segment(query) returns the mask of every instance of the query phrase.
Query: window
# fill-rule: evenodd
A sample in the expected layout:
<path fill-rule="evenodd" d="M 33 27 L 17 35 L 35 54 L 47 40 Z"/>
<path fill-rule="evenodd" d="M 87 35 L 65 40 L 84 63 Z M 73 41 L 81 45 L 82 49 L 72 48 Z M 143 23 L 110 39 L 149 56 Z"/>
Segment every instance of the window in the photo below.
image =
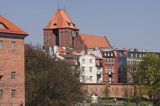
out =
<path fill-rule="evenodd" d="M 93 60 L 92 59 L 88 60 L 90 61 L 91 64 Z"/>
<path fill-rule="evenodd" d="M 113 56 L 113 53 L 111 53 L 111 56 Z"/>
<path fill-rule="evenodd" d="M 113 65 L 111 70 L 114 72 L 114 67 Z"/>
<path fill-rule="evenodd" d="M 82 67 L 82 72 L 86 71 L 85 70 L 85 67 Z"/>
<path fill-rule="evenodd" d="M 70 25 L 72 24 L 68 22 L 67 23 L 69 27 Z"/>
<path fill-rule="evenodd" d="M 1 88 L 0 93 L 0 98 L 4 97 L 3 96 L 3 90 Z"/>
<path fill-rule="evenodd" d="M 15 89 L 11 91 L 11 97 L 16 97 L 16 90 Z"/>
<path fill-rule="evenodd" d="M 15 48 L 15 43 L 16 42 L 12 41 L 10 46 L 12 47 L 10 48 L 14 50 Z"/>
<path fill-rule="evenodd" d="M 90 81 L 94 80 L 93 79 L 92 80 L 93 76 L 90 76 L 89 79 Z"/>
<path fill-rule="evenodd" d="M 91 73 L 93 68 L 91 66 L 90 68 L 89 66 L 89 70 Z"/>
<path fill-rule="evenodd" d="M 0 41 L 0 49 L 2 49 L 3 43 L 3 41 Z"/>
<path fill-rule="evenodd" d="M 108 56 L 110 56 L 110 53 L 108 53 Z"/>
<path fill-rule="evenodd" d="M 85 59 L 82 59 L 82 63 L 85 63 Z"/>
<path fill-rule="evenodd" d="M 142 54 L 140 54 L 139 57 L 142 57 Z"/>
<path fill-rule="evenodd" d="M 16 77 L 16 72 L 11 72 L 11 79 L 15 79 Z"/>
<path fill-rule="evenodd" d="M 110 63 L 110 57 L 108 60 L 108 63 Z"/>
<path fill-rule="evenodd" d="M 138 57 L 138 54 L 135 54 L 135 57 Z"/>
<path fill-rule="evenodd" d="M 85 76 L 82 76 L 82 82 L 85 82 Z"/>
<path fill-rule="evenodd" d="M 8 29 L 4 24 L 0 22 L 0 29 Z"/>

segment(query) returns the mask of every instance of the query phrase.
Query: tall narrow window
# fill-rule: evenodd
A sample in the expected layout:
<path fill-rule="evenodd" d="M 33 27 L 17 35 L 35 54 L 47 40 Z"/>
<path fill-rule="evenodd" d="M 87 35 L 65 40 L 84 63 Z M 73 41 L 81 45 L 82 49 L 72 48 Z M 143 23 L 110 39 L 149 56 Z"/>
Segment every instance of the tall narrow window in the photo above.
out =
<path fill-rule="evenodd" d="M 3 41 L 0 41 L 0 49 L 2 49 L 3 43 Z"/>
<path fill-rule="evenodd" d="M 16 97 L 16 90 L 15 89 L 11 91 L 11 97 Z"/>
<path fill-rule="evenodd" d="M 88 60 L 90 61 L 91 64 L 93 60 L 93 59 Z"/>
<path fill-rule="evenodd" d="M 82 67 L 82 74 L 85 70 L 85 67 Z"/>
<path fill-rule="evenodd" d="M 15 79 L 16 77 L 16 72 L 11 72 L 11 79 Z"/>
<path fill-rule="evenodd" d="M 93 80 L 93 76 L 91 76 L 89 78 L 91 82 Z"/>
<path fill-rule="evenodd" d="M 3 91 L 4 90 L 0 89 L 0 98 L 4 97 L 3 96 Z"/>
<path fill-rule="evenodd" d="M 91 73 L 93 68 L 91 67 L 89 67 L 89 68 L 89 69 Z"/>
<path fill-rule="evenodd" d="M 85 76 L 82 76 L 82 82 L 85 82 Z"/>
<path fill-rule="evenodd" d="M 85 63 L 85 59 L 82 59 L 82 63 Z"/>
<path fill-rule="evenodd" d="M 10 48 L 14 50 L 15 48 L 15 44 L 17 44 L 13 41 L 12 41 L 10 46 L 12 47 Z"/>

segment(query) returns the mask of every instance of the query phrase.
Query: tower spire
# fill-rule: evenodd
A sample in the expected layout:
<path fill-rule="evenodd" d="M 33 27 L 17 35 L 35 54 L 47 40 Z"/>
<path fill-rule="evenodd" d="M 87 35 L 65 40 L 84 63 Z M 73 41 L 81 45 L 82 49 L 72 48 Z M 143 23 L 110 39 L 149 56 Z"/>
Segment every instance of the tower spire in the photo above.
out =
<path fill-rule="evenodd" d="M 59 8 L 59 1 L 58 3 L 58 10 Z"/>

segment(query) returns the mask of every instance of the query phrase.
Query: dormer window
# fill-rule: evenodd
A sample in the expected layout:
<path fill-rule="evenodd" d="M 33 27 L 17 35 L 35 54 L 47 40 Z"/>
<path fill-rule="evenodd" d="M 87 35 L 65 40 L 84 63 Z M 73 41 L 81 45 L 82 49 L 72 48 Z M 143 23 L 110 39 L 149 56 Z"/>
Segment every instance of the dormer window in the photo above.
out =
<path fill-rule="evenodd" d="M 74 22 L 73 25 L 74 26 L 75 26 Z"/>
<path fill-rule="evenodd" d="M 8 29 L 4 24 L 0 22 L 0 29 Z"/>
<path fill-rule="evenodd" d="M 70 24 L 71 23 L 67 22 L 68 26 L 70 26 Z"/>
<path fill-rule="evenodd" d="M 111 56 L 113 56 L 113 53 L 111 53 Z"/>
<path fill-rule="evenodd" d="M 55 26 L 57 26 L 57 23 L 52 24 Z"/>

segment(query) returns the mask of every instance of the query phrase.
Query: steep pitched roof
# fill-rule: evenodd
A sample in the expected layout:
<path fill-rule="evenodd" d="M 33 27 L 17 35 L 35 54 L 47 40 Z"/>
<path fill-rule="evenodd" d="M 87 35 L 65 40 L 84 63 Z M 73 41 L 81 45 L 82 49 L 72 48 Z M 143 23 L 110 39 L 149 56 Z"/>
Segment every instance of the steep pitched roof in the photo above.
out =
<path fill-rule="evenodd" d="M 67 13 L 64 9 L 58 9 L 56 12 L 47 25 L 44 29 L 52 29 L 65 28 L 69 28 L 79 30 L 75 25 Z"/>
<path fill-rule="evenodd" d="M 0 33 L 7 33 L 16 34 L 25 35 L 29 35 L 27 33 L 22 30 L 22 29 L 15 25 L 11 22 L 2 16 L 0 14 Z"/>
<path fill-rule="evenodd" d="M 106 37 L 102 36 L 98 36 L 85 34 L 79 33 L 79 35 L 81 39 L 84 43 L 87 48 L 110 48 L 111 47 L 110 43 L 107 39 Z"/>

